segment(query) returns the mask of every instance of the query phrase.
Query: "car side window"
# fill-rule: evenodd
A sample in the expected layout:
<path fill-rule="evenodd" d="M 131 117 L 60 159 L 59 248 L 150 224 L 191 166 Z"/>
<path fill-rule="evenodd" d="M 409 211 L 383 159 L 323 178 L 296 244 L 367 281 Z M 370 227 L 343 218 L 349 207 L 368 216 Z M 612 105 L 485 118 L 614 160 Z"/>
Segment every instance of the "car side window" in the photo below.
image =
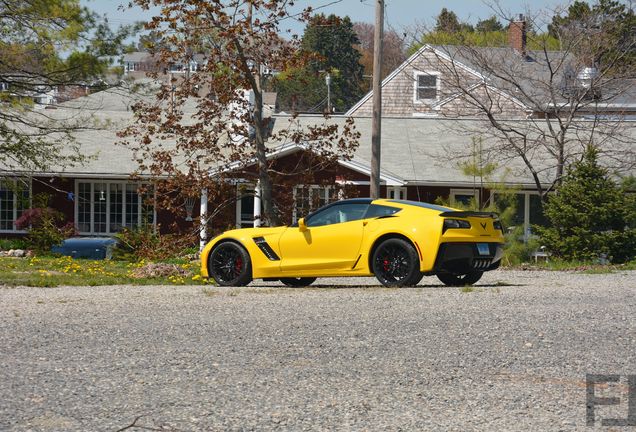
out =
<path fill-rule="evenodd" d="M 390 216 L 402 210 L 399 208 L 375 204 L 371 204 L 368 209 L 364 218 L 364 219 Z"/>
<path fill-rule="evenodd" d="M 363 219 L 369 205 L 365 203 L 347 203 L 343 204 L 340 204 L 329 207 L 313 215 L 305 222 L 308 227 L 315 227 L 340 223 Z"/>

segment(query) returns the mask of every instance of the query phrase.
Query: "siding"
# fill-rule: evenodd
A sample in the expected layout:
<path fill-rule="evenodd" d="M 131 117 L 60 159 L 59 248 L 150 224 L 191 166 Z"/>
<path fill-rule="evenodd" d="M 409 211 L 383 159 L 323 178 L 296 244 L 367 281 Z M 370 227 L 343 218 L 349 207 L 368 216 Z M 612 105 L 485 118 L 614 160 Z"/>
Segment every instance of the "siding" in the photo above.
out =
<path fill-rule="evenodd" d="M 432 50 L 425 50 L 405 65 L 402 70 L 385 83 L 382 89 L 382 116 L 395 117 L 430 115 L 448 117 L 474 117 L 482 114 L 463 96 L 456 97 L 441 105 L 438 103 L 452 96 L 458 95 L 457 79 L 461 82 L 461 86 L 465 88 L 478 84 L 481 79 L 476 75 L 444 58 L 439 56 Z M 494 111 L 512 118 L 526 118 L 526 112 L 514 99 L 500 92 L 486 91 L 483 86 L 478 86 L 474 91 L 475 97 L 487 104 L 493 103 Z M 417 74 L 423 72 L 439 73 L 438 98 L 434 101 L 428 102 L 415 100 L 415 82 Z M 370 97 L 349 114 L 353 116 L 372 116 L 372 97 Z"/>

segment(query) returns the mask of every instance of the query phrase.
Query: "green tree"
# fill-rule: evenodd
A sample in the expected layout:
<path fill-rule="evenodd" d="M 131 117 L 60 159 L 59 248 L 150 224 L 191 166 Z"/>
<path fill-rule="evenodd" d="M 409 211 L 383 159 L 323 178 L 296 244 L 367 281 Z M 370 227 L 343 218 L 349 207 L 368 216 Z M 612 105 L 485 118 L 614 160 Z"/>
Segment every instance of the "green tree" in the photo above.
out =
<path fill-rule="evenodd" d="M 326 105 L 327 88 L 325 78 L 328 72 L 332 77 L 331 91 L 331 102 L 335 111 L 345 111 L 360 99 L 363 94 L 363 67 L 360 62 L 361 54 L 355 47 L 360 43 L 349 17 L 342 18 L 332 14 L 328 16 L 317 14 L 310 18 L 303 34 L 300 46 L 302 50 L 312 56 L 311 61 L 301 70 L 281 76 L 275 83 L 275 87 L 281 96 L 280 100 L 281 108 L 293 107 L 298 111 L 323 111 Z M 314 84 L 309 86 L 302 86 L 306 81 Z M 295 93 L 294 89 L 303 90 Z"/>
<path fill-rule="evenodd" d="M 598 164 L 598 150 L 594 147 L 589 145 L 582 160 L 576 163 L 569 169 L 566 177 L 554 196 L 550 197 L 544 207 L 544 212 L 550 223 L 550 227 L 536 227 L 543 243 L 555 256 L 569 260 L 592 260 L 604 255 L 613 262 L 624 262 L 633 258 L 636 254 L 636 227 L 633 222 L 636 211 L 636 202 L 624 193 L 623 189 L 610 177 L 608 170 Z"/>
<path fill-rule="evenodd" d="M 58 167 L 83 161 L 78 145 L 73 148 L 73 132 L 87 127 L 92 123 L 85 118 L 73 118 L 61 119 L 37 109 L 39 95 L 50 94 L 60 86 L 86 85 L 98 82 L 107 72 L 110 61 L 104 57 L 118 54 L 126 37 L 131 34 L 133 27 L 120 28 L 117 32 L 111 31 L 108 23 L 80 4 L 80 0 L 0 0 L 0 82 L 4 91 L 0 91 L 0 171 L 45 171 L 54 162 Z M 61 57 L 60 52 L 69 53 L 65 59 Z"/>
<path fill-rule="evenodd" d="M 435 31 L 437 32 L 454 33 L 459 32 L 461 27 L 457 16 L 454 12 L 447 9 L 443 8 L 438 16 L 437 15 L 436 22 Z"/>
<path fill-rule="evenodd" d="M 610 63 L 615 64 L 615 68 L 620 71 L 633 69 L 636 58 L 636 14 L 633 8 L 621 2 L 614 0 L 600 0 L 591 6 L 585 1 L 578 0 L 571 4 L 564 15 L 556 14 L 547 28 L 550 35 L 561 40 L 577 54 L 583 57 L 588 56 L 588 63 Z M 580 34 L 589 34 L 588 38 L 580 41 Z M 599 45 L 606 47 L 602 50 L 593 49 Z"/>
<path fill-rule="evenodd" d="M 504 30 L 503 25 L 499 21 L 496 16 L 492 15 L 490 18 L 478 21 L 475 27 L 475 31 L 483 33 L 490 32 L 498 32 Z"/>

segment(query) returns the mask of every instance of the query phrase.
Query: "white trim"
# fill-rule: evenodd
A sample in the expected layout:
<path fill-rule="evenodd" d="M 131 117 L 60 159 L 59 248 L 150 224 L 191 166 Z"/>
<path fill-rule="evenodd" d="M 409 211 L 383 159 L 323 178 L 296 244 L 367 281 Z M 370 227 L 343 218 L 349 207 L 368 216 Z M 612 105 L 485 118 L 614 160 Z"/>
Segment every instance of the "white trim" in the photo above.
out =
<path fill-rule="evenodd" d="M 516 195 L 524 195 L 523 203 L 524 207 L 523 212 L 523 236 L 525 241 L 527 241 L 531 234 L 530 207 L 530 198 L 532 195 L 541 197 L 537 191 L 529 190 L 521 190 L 512 192 Z M 496 199 L 496 195 L 501 195 L 505 193 L 503 193 L 493 189 L 491 192 L 491 199 Z"/>
<path fill-rule="evenodd" d="M 242 214 L 242 206 L 241 189 L 244 189 L 245 194 L 251 191 L 255 193 L 256 184 L 250 182 L 241 182 L 236 184 L 236 205 L 235 224 L 236 228 L 244 228 L 243 224 L 250 225 L 254 226 L 254 222 L 253 213 L 252 214 L 252 218 L 248 220 L 244 220 L 241 218 Z M 254 197 L 252 195 L 252 200 Z"/>
<path fill-rule="evenodd" d="M 13 234 L 23 234 L 29 232 L 26 230 L 18 230 L 15 225 L 15 223 L 18 218 L 18 194 L 15 193 L 15 191 L 10 191 L 13 193 L 12 218 L 12 229 L 9 230 L 5 229 L 0 229 L 0 233 Z M 32 207 L 32 182 L 29 181 L 28 188 L 28 194 L 29 208 L 24 208 L 21 210 L 25 211 Z M 14 178 L 0 177 L 0 182 L 8 182 L 17 183 L 17 179 Z"/>
<path fill-rule="evenodd" d="M 341 200 L 341 197 L 337 196 L 332 200 L 330 198 L 330 191 L 334 189 L 334 187 L 329 185 L 321 185 L 311 184 L 307 185 L 303 184 L 299 184 L 292 187 L 293 196 L 293 202 L 292 223 L 296 223 L 298 219 L 296 197 L 298 188 L 308 188 L 309 192 L 308 199 L 311 206 L 314 192 L 324 190 L 325 196 L 325 203 L 322 205 L 326 205 L 333 201 Z M 310 206 L 309 212 L 313 211 Z"/>
<path fill-rule="evenodd" d="M 480 189 L 460 189 L 450 188 L 449 199 L 451 206 L 455 205 L 456 201 L 456 196 L 459 195 L 473 196 L 476 199 L 477 205 L 481 205 L 480 194 Z"/>
<path fill-rule="evenodd" d="M 118 184 L 122 186 L 122 227 L 126 228 L 126 203 L 127 185 L 132 185 L 141 186 L 145 182 L 137 182 L 94 179 L 81 179 L 77 178 L 74 182 L 74 223 L 80 235 L 107 236 L 111 236 L 120 231 L 111 232 L 110 227 L 110 184 Z M 94 200 L 95 190 L 95 184 L 106 184 L 105 196 L 106 200 L 106 232 L 97 232 L 94 230 L 95 220 L 95 204 Z M 86 183 L 90 184 L 90 231 L 79 231 L 79 183 Z M 138 195 L 137 210 L 137 221 L 135 227 L 142 226 L 143 208 L 143 201 L 142 197 Z M 154 230 L 156 230 L 157 222 L 157 213 L 156 206 L 153 205 L 152 216 L 152 225 Z M 156 195 L 156 189 L 152 193 Z"/>
<path fill-rule="evenodd" d="M 426 44 L 421 47 L 404 62 L 382 81 L 381 88 L 382 88 L 414 61 L 425 51 L 429 50 L 433 52 L 438 56 L 448 61 L 450 61 L 454 64 L 484 81 L 486 79 L 484 75 L 469 67 L 460 62 L 454 60 L 447 54 L 439 50 L 428 44 Z M 372 97 L 373 92 L 372 90 L 344 114 L 346 116 L 351 116 L 367 101 Z"/>
<path fill-rule="evenodd" d="M 338 162 L 341 166 L 345 167 L 362 174 L 370 176 L 371 174 L 371 169 L 366 165 L 356 161 L 350 160 L 345 161 L 343 160 L 338 160 Z M 406 184 L 404 180 L 400 178 L 386 173 L 381 171 L 380 175 L 381 183 L 390 186 L 402 186 Z"/>
<path fill-rule="evenodd" d="M 415 70 L 413 74 L 414 87 L 413 98 L 413 104 L 430 104 L 440 100 L 441 88 L 441 72 L 437 71 L 427 71 Z M 419 80 L 419 76 L 435 76 L 436 80 L 436 98 L 428 98 L 420 99 L 418 98 Z"/>
<path fill-rule="evenodd" d="M 386 199 L 406 200 L 408 195 L 407 194 L 407 187 L 397 187 L 393 186 L 391 187 L 387 187 L 386 190 Z M 391 197 L 391 193 L 393 193 L 394 197 Z"/>

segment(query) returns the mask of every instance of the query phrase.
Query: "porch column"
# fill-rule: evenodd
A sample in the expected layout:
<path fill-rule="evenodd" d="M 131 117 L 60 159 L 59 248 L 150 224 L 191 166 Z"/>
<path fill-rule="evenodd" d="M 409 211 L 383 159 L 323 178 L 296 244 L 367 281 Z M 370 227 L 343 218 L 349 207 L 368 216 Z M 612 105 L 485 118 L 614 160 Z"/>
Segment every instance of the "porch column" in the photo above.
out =
<path fill-rule="evenodd" d="M 254 196 L 254 204 L 253 215 L 254 219 L 253 226 L 256 227 L 261 227 L 261 191 L 260 180 L 258 180 L 255 187 Z"/>
<path fill-rule="evenodd" d="M 201 189 L 200 210 L 200 251 L 202 251 L 207 242 L 207 224 L 208 202 L 208 193 L 207 188 Z"/>

